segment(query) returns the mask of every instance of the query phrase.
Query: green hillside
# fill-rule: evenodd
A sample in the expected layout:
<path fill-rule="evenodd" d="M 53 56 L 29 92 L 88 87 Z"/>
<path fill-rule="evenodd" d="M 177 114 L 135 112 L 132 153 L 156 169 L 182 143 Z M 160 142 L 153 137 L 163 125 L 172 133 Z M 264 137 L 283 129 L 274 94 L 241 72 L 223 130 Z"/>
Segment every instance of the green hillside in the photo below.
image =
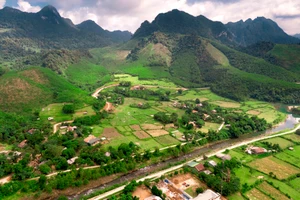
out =
<path fill-rule="evenodd" d="M 300 75 L 300 45 L 287 45 L 277 44 L 270 52 L 269 50 L 269 54 L 275 57 L 280 65 L 290 71 L 299 73 L 299 77 Z"/>
<path fill-rule="evenodd" d="M 4 111 L 27 112 L 31 112 L 37 110 L 46 105 L 55 102 L 72 102 L 78 105 L 82 105 L 84 103 L 89 103 L 93 101 L 92 97 L 89 96 L 87 92 L 85 92 L 74 86 L 66 80 L 59 76 L 49 69 L 37 67 L 33 67 L 26 70 L 15 72 L 9 72 L 0 77 L 0 109 Z"/>

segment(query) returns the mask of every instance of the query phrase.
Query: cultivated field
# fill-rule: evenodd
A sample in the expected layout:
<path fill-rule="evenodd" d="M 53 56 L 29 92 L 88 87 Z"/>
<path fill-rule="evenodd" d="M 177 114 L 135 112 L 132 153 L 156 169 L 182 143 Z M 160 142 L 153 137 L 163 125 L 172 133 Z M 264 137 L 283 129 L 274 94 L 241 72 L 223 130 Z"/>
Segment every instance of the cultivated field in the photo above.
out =
<path fill-rule="evenodd" d="M 272 200 L 272 199 L 257 189 L 255 188 L 251 190 L 245 195 L 250 199 L 253 200 Z"/>
<path fill-rule="evenodd" d="M 275 157 L 279 158 L 279 159 L 292 164 L 300 168 L 300 146 L 295 146 L 293 151 L 290 150 L 286 150 L 282 152 L 275 155 Z"/>
<path fill-rule="evenodd" d="M 283 200 L 287 200 L 290 199 L 281 192 L 266 182 L 264 182 L 258 186 L 259 190 L 263 191 L 266 194 L 270 195 L 272 198 L 277 199 Z"/>
<path fill-rule="evenodd" d="M 104 128 L 103 133 L 102 132 L 101 137 L 106 137 L 108 139 L 112 139 L 117 138 L 121 136 L 119 132 L 114 128 L 110 127 L 112 128 Z"/>
<path fill-rule="evenodd" d="M 298 173 L 300 173 L 300 169 L 297 168 L 272 156 L 267 157 L 261 159 L 257 159 L 253 161 L 248 164 L 249 166 L 262 172 L 268 174 L 271 172 L 276 175 L 277 178 L 281 179 L 285 179 L 289 177 Z"/>
<path fill-rule="evenodd" d="M 289 182 L 292 187 L 299 192 L 300 192 L 300 178 L 296 178 L 294 179 Z"/>
<path fill-rule="evenodd" d="M 150 134 L 149 136 L 145 131 L 140 130 L 142 131 L 138 131 L 134 132 L 134 135 L 140 139 L 143 139 L 150 138 Z"/>
<path fill-rule="evenodd" d="M 300 142 L 300 136 L 296 134 L 290 134 L 283 137 L 286 138 L 296 142 Z"/>
<path fill-rule="evenodd" d="M 148 130 L 150 131 L 146 131 L 153 137 L 157 137 L 165 135 L 168 135 L 170 133 L 164 130 Z"/>

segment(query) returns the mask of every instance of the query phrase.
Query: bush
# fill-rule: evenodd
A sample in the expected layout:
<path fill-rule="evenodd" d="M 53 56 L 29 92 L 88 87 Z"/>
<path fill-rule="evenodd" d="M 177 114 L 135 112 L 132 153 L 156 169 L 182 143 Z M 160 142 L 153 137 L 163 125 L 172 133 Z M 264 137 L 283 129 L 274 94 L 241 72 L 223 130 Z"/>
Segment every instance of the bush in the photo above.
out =
<path fill-rule="evenodd" d="M 64 105 L 62 109 L 63 113 L 67 114 L 71 114 L 75 113 L 75 108 L 73 104 L 66 104 L 68 105 Z"/>
<path fill-rule="evenodd" d="M 41 173 L 45 174 L 49 174 L 51 172 L 51 168 L 46 164 L 43 164 L 39 166 L 39 169 Z"/>
<path fill-rule="evenodd" d="M 199 186 L 196 190 L 196 193 L 199 194 L 204 192 L 204 189 L 200 187 Z"/>

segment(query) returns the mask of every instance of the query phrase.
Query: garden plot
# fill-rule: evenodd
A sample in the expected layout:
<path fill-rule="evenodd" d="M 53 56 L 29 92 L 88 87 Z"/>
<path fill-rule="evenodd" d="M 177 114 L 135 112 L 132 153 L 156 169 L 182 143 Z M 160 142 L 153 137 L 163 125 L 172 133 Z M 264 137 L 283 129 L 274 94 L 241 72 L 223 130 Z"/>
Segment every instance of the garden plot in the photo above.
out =
<path fill-rule="evenodd" d="M 288 147 L 294 146 L 294 143 L 291 142 L 285 139 L 278 137 L 270 139 L 267 140 L 264 140 L 264 142 L 268 142 L 273 144 L 277 144 L 283 149 L 287 148 Z"/>
<path fill-rule="evenodd" d="M 285 179 L 293 175 L 300 173 L 300 169 L 297 168 L 291 165 L 272 156 L 264 158 L 260 159 L 258 159 L 253 161 L 248 164 L 249 166 L 262 172 L 266 174 L 268 174 L 272 172 L 278 179 Z"/>
<path fill-rule="evenodd" d="M 253 200 L 271 200 L 273 199 L 269 197 L 257 189 L 255 188 L 251 190 L 245 195 L 250 199 Z"/>
<path fill-rule="evenodd" d="M 163 126 L 161 125 L 147 124 L 142 124 L 142 128 L 145 130 L 156 130 L 163 129 Z"/>
<path fill-rule="evenodd" d="M 264 182 L 258 186 L 259 190 L 263 191 L 266 194 L 270 195 L 272 198 L 277 199 L 284 200 L 288 200 L 289 198 L 287 197 L 278 190 L 266 182 Z"/>
<path fill-rule="evenodd" d="M 121 136 L 122 136 L 115 128 L 111 127 L 112 128 L 104 128 L 103 133 L 102 132 L 101 137 L 106 137 L 108 139 L 112 139 L 117 138 Z"/>
<path fill-rule="evenodd" d="M 170 133 L 165 130 L 148 130 L 150 131 L 146 131 L 153 137 L 157 137 L 165 135 L 168 135 Z"/>
<path fill-rule="evenodd" d="M 140 139 L 143 139 L 150 138 L 150 135 L 149 135 L 144 131 L 141 130 L 139 131 L 134 132 L 134 135 Z"/>

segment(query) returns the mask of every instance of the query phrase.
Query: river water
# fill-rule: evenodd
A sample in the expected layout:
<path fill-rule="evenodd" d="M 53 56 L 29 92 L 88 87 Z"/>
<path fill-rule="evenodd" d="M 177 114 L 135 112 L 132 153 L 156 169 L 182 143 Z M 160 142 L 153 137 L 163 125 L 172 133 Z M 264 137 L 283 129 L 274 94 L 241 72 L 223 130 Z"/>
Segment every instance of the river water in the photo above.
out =
<path fill-rule="evenodd" d="M 285 111 L 288 115 L 285 121 L 274 127 L 268 130 L 263 133 L 254 133 L 243 135 L 237 139 L 232 139 L 218 142 L 204 146 L 202 148 L 194 150 L 194 151 L 187 154 L 183 156 L 176 158 L 172 158 L 162 162 L 155 164 L 151 165 L 147 167 L 130 172 L 108 183 L 95 188 L 90 189 L 78 194 L 74 195 L 68 196 L 68 199 L 79 199 L 82 197 L 92 193 L 96 191 L 105 189 L 105 188 L 113 186 L 113 185 L 122 183 L 136 179 L 140 177 L 146 176 L 147 174 L 155 172 L 163 169 L 171 165 L 173 165 L 180 161 L 189 160 L 200 156 L 208 153 L 211 151 L 228 147 L 236 143 L 247 140 L 251 138 L 260 137 L 268 135 L 281 131 L 294 128 L 296 124 L 300 122 L 300 116 L 298 116 L 288 113 L 286 109 L 282 110 L 282 106 L 277 108 L 281 110 L 281 111 Z"/>

